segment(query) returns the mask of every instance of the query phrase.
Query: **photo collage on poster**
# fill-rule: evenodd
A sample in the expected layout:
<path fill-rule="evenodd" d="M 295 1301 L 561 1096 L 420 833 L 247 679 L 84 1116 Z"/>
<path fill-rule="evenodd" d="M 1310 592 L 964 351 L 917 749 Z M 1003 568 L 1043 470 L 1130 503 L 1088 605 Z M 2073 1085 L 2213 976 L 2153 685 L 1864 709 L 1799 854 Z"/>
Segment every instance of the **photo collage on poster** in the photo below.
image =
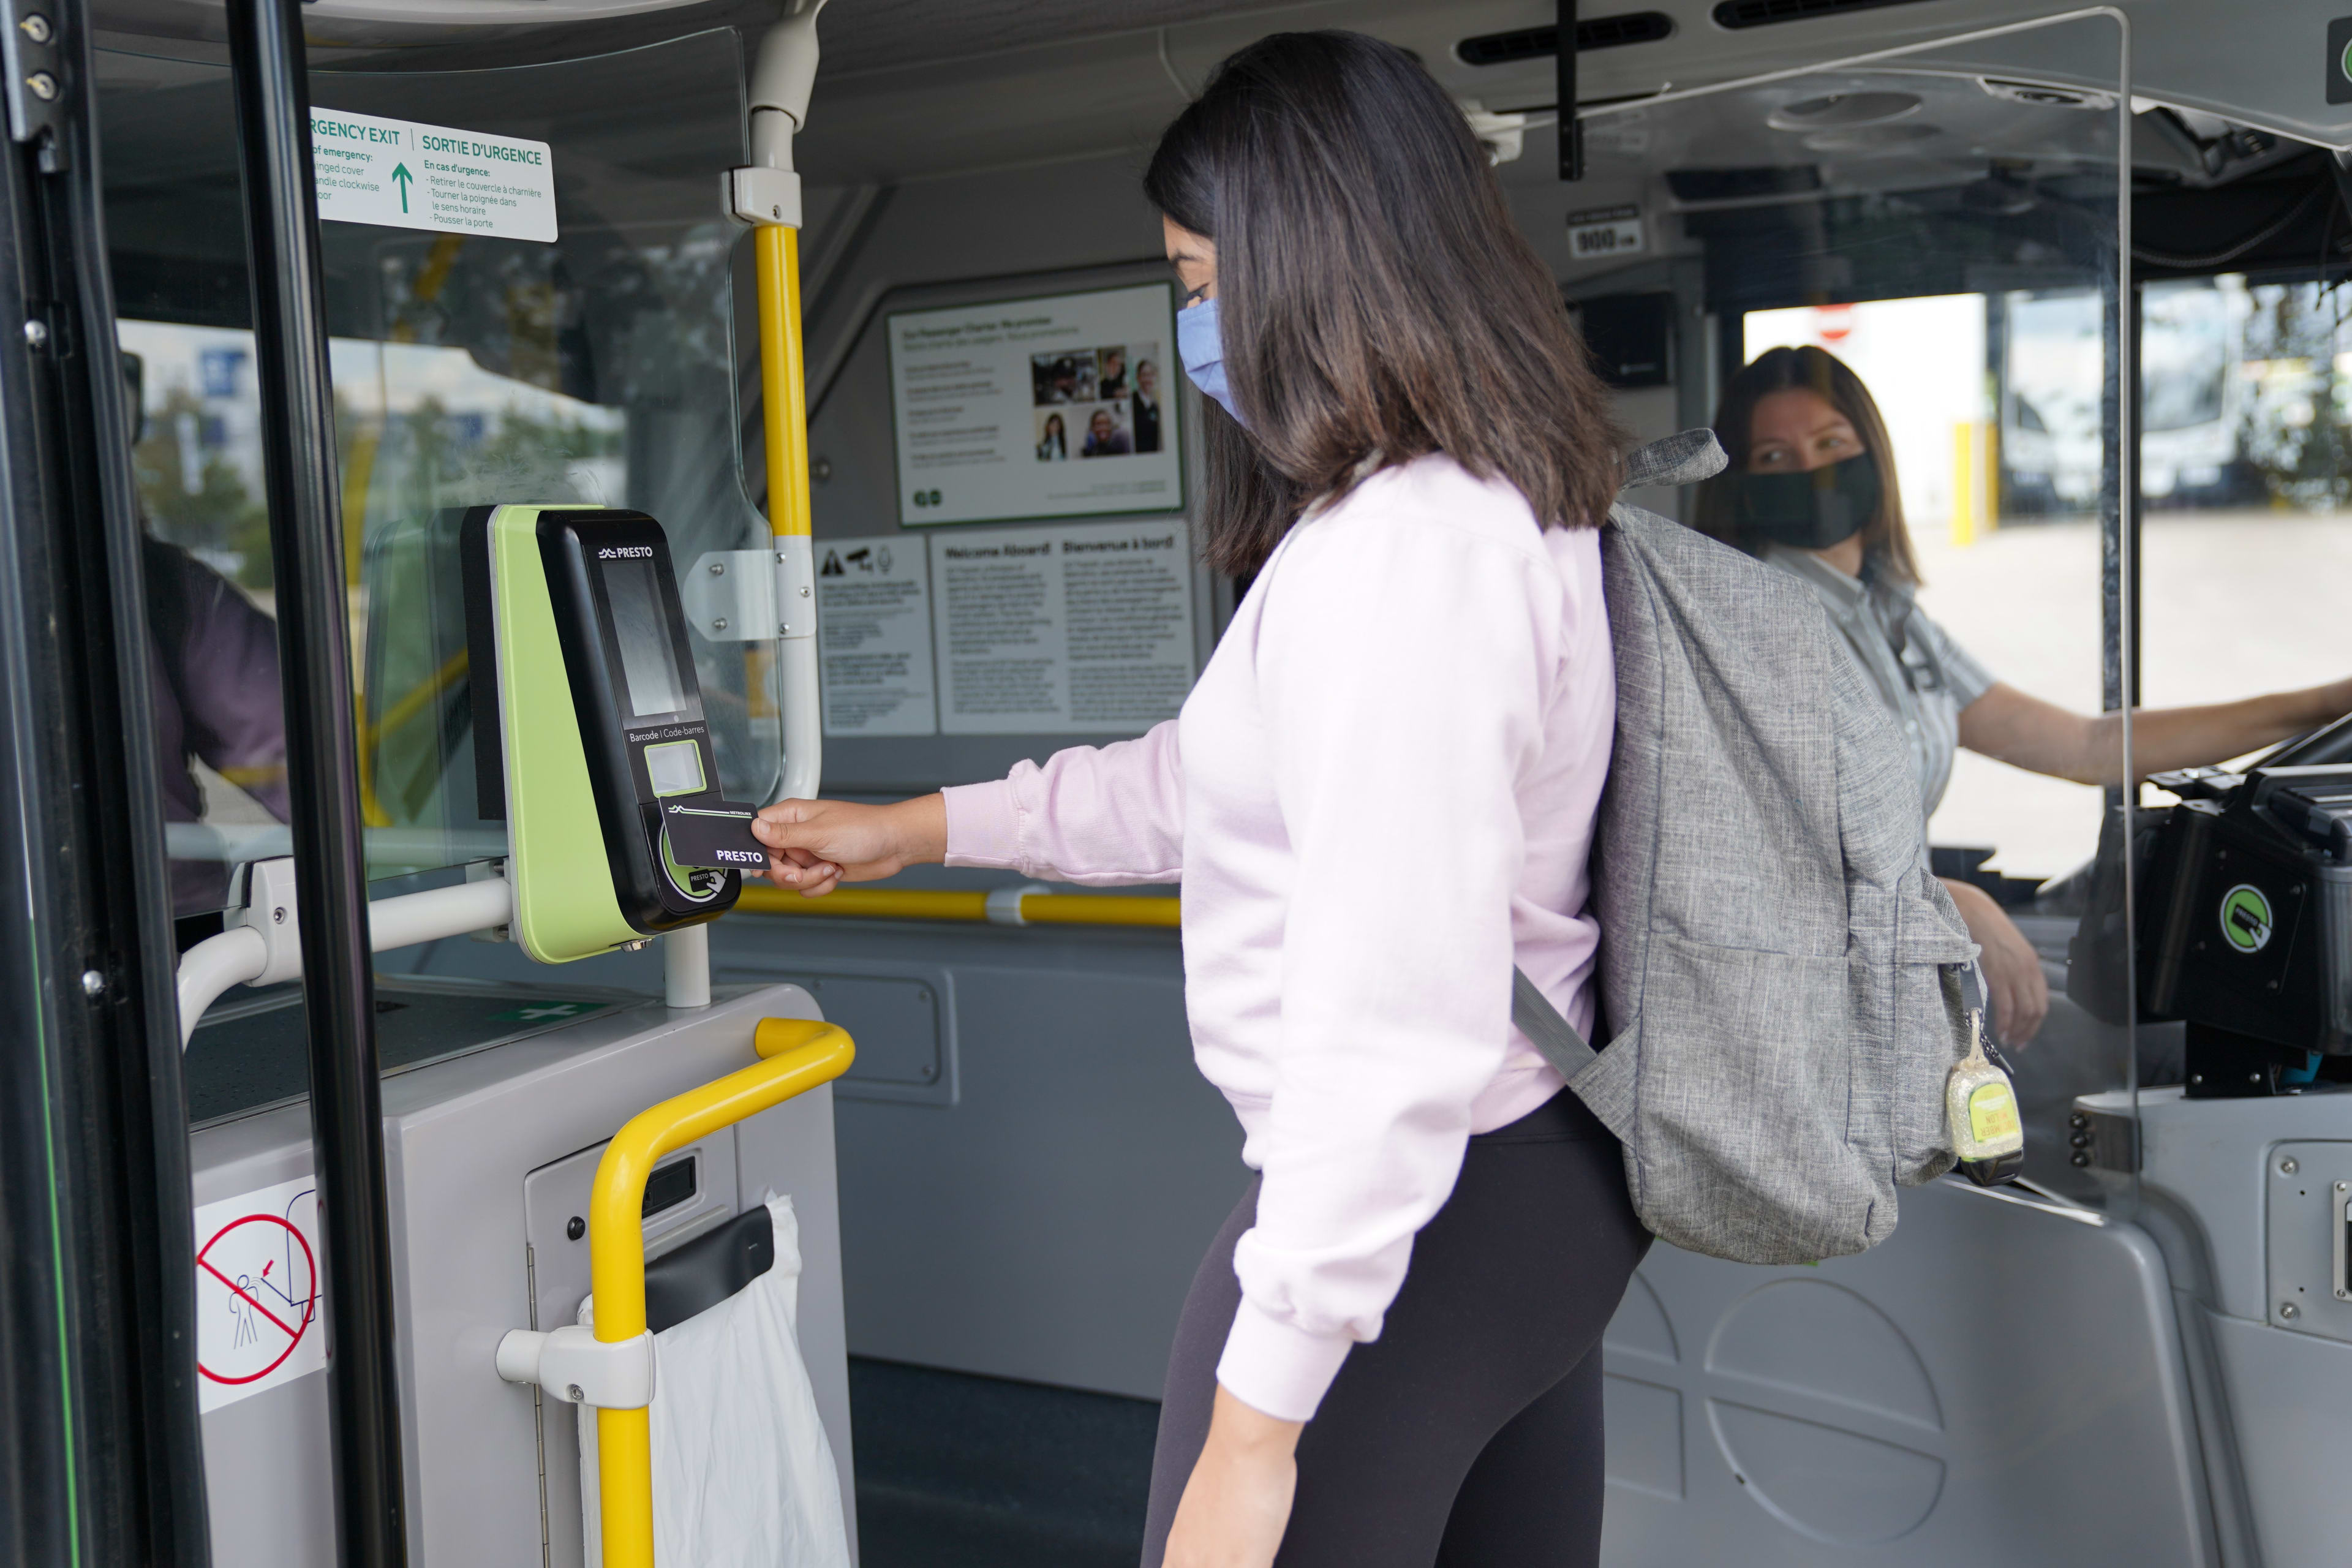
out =
<path fill-rule="evenodd" d="M 1035 432 L 1034 457 L 1039 463 L 1156 454 L 1162 449 L 1162 399 L 1167 394 L 1166 376 L 1158 342 L 1135 342 L 1030 356 Z"/>

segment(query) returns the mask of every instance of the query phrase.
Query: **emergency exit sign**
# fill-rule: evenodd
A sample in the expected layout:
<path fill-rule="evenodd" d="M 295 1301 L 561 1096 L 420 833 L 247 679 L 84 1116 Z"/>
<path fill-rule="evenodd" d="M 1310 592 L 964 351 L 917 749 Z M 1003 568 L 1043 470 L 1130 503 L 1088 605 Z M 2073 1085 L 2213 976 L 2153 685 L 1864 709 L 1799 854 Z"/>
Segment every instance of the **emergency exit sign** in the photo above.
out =
<path fill-rule="evenodd" d="M 317 206 L 320 219 L 552 243 L 558 236 L 550 149 L 544 142 L 395 120 L 314 109 L 310 117 Z"/>

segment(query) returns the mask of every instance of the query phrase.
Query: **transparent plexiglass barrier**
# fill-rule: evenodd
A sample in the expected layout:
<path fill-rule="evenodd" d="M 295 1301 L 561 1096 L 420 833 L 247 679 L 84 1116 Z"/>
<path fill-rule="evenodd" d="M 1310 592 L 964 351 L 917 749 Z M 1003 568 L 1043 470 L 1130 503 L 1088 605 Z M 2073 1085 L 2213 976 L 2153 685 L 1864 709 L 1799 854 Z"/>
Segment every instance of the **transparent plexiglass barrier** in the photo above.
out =
<path fill-rule="evenodd" d="M 457 525 L 465 508 L 510 500 L 633 507 L 663 522 L 680 576 L 706 552 L 756 548 L 767 535 L 741 485 L 730 262 L 742 235 L 719 212 L 720 174 L 743 161 L 740 52 L 732 32 L 712 32 L 643 50 L 556 65 L 477 72 L 312 74 L 320 108 L 547 143 L 557 233 L 552 241 L 322 221 L 359 725 L 356 742 L 371 875 L 388 878 L 503 854 L 503 826 L 479 819 Z M 137 451 L 141 491 L 161 563 L 198 605 L 242 602 L 187 630 L 184 609 L 158 616 L 189 712 L 164 766 L 189 772 L 170 830 L 180 911 L 219 906 L 230 863 L 288 852 L 277 696 L 265 670 L 222 649 L 226 636 L 251 641 L 274 603 L 260 476 L 261 434 L 239 257 L 217 256 L 238 235 L 233 120 L 225 71 L 110 55 L 100 62 L 116 247 L 149 252 L 120 260 L 123 347 L 139 359 L 144 423 Z M 733 799 L 769 799 L 781 765 L 770 644 L 712 639 L 696 627 L 697 665 L 724 786 Z M 166 176 L 208 195 L 202 220 L 170 209 L 155 192 Z M 207 291 L 173 274 L 183 254 L 206 256 L 218 278 Z"/>
<path fill-rule="evenodd" d="M 2150 1081 L 2179 1081 L 2178 1026 L 2135 1034 L 2121 963 L 2130 946 L 2130 910 L 2095 871 L 2102 837 L 2121 832 L 2126 760 L 2117 707 L 2133 677 L 2122 629 L 2124 367 L 2118 156 L 2128 119 L 2120 25 L 2105 15 L 1946 40 L 1919 49 L 1586 113 L 1587 177 L 1572 205 L 1645 226 L 1641 244 L 1703 258 L 1705 310 L 1718 330 L 1716 424 L 1739 473 L 1812 472 L 1867 452 L 1884 497 L 1860 561 L 1769 541 L 1727 482 L 1686 497 L 1682 517 L 1797 567 L 1853 638 L 1915 756 L 1937 865 L 1988 948 L 2002 948 L 2017 1002 L 2003 1028 L 2028 1130 L 2030 1178 L 2070 1200 L 2105 1205 L 2130 1197 L 2131 1177 L 2086 1163 L 2071 1123 L 2077 1098 Z M 2063 752 L 2045 747 L 2022 769 L 1982 755 L 2004 731 L 1990 721 L 2013 689 L 2074 714 Z M 2050 1001 L 2037 1027 L 2031 975 L 2037 969 Z"/>

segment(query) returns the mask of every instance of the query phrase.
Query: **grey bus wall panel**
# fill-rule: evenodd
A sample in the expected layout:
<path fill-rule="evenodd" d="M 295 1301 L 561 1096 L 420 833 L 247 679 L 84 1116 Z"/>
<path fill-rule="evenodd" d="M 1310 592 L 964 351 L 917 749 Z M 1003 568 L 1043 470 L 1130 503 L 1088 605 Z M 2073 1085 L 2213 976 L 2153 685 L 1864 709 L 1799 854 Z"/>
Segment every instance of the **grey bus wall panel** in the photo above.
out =
<path fill-rule="evenodd" d="M 1938 1182 L 1903 1195 L 1902 1223 L 1879 1248 L 1810 1268 L 1753 1268 L 1654 1247 L 1603 1341 L 1610 1447 L 1607 1554 L 1612 1561 L 1812 1568 L 1825 1561 L 1885 1565 L 1966 1561 L 1987 1538 L 2032 1543 L 2022 1563 L 2129 1563 L 2143 1568 L 2210 1568 L 2205 1482 L 2165 1260 L 2147 1233 Z M 1983 1294 L 1986 1258 L 2000 1259 L 1998 1304 Z"/>
<path fill-rule="evenodd" d="M 531 1393 L 500 1383 L 491 1364 L 498 1338 L 532 1317 L 525 1198 L 528 1173 L 600 1143 L 639 1110 L 748 1065 L 757 1019 L 814 1015 L 804 994 L 777 987 L 721 999 L 709 1011 L 675 1016 L 656 1003 L 591 1016 L 574 1026 L 408 1071 L 384 1083 L 385 1131 L 394 1203 L 394 1273 L 409 1458 L 413 1562 L 523 1563 L 541 1562 L 540 1443 Z M 223 1562 L 266 1561 L 296 1568 L 336 1568 L 327 1458 L 325 1378 L 313 1375 L 214 1411 L 204 1418 L 215 1550 Z M 800 1340 L 849 1507 L 853 1482 L 834 1162 L 833 1102 L 829 1087 L 812 1091 L 735 1127 L 733 1191 L 756 1203 L 770 1190 L 793 1197 L 801 1229 Z M 308 1107 L 297 1103 L 203 1129 L 192 1136 L 198 1205 L 312 1173 Z M 555 1555 L 556 1568 L 584 1568 L 578 1558 L 577 1447 L 556 1448 L 571 1413 L 558 1408 L 547 1425 L 550 1475 L 567 1464 L 572 1477 L 571 1556 Z M 444 948 L 509 955 L 511 949 L 452 942 Z"/>
<path fill-rule="evenodd" d="M 2334 1266 L 2330 1212 L 2336 1182 L 2352 1182 L 2352 1105 L 2342 1092 L 2314 1092 L 2269 1100 L 2188 1100 L 2173 1088 L 2141 1090 L 2142 1184 L 2152 1233 L 2158 1237 L 2213 1360 L 2209 1373 L 2217 1385 L 2247 1505 L 2246 1529 L 2269 1565 L 2334 1561 L 2352 1529 L 2352 1494 L 2325 1472 L 2328 1457 L 2352 1439 L 2351 1317 L 2333 1300 L 2310 1300 Z"/>
<path fill-rule="evenodd" d="M 783 973 L 826 976 L 828 996 L 850 978 L 873 985 L 930 985 L 948 1012 L 956 1092 L 951 1102 L 889 1083 L 843 1084 L 837 1102 L 851 1346 L 857 1354 L 1156 1400 L 1179 1309 L 1200 1258 L 1247 1179 L 1232 1111 L 1192 1066 L 1174 933 L 786 922 L 738 916 L 713 927 L 713 973 L 722 980 L 761 981 Z M 893 1062 L 917 1059 L 901 1042 L 878 1037 L 870 1048 Z M 919 1028 L 923 1016 L 905 1006 L 895 1015 Z M 870 1026 L 894 1016 L 875 1006 Z"/>
<path fill-rule="evenodd" d="M 1724 1561 L 1815 1564 L 1828 1535 L 1860 1562 L 1940 1561 L 1921 1542 L 1949 1548 L 2022 1519 L 2059 1560 L 2099 1561 L 2111 1542 L 2140 1563 L 2201 1566 L 2198 1474 L 2160 1259 L 2144 1236 L 1939 1188 L 1906 1196 L 1904 1224 L 1884 1249 L 1813 1270 L 1758 1270 L 1660 1251 L 1611 1337 L 1612 1544 L 1631 1561 Z M 953 979 L 961 1096 L 952 1108 L 844 1100 L 840 1113 L 853 1346 L 866 1355 L 1152 1397 L 1190 1270 L 1244 1181 L 1229 1112 L 1191 1073 L 1174 953 L 1029 931 L 917 931 L 740 921 L 713 933 L 720 971 L 748 976 L 783 961 L 826 973 L 948 970 Z M 1852 1494 L 1800 1493 L 1785 1477 L 1773 1503 L 1796 1525 L 1759 1515 L 1715 1432 L 1762 1401 L 1761 1425 L 1836 1474 L 1873 1478 Z M 1797 1341 L 1790 1366 L 1747 1370 L 1791 1384 L 1784 1396 L 1707 1367 L 1710 1337 L 1754 1299 Z M 2021 1292 L 1989 1321 L 1969 1321 L 1963 1281 L 1993 1255 L 2015 1262 Z M 2037 1446 L 2031 1464 L 2011 1462 L 2011 1434 L 2095 1418 L 2100 1441 Z M 1910 1503 L 1933 1516 L 1897 1542 L 1876 1539 L 1885 1509 Z M 2031 1320 L 2042 1342 L 2019 1358 L 2000 1324 Z M 1833 1318 L 1837 1331 L 1804 1329 L 1811 1312 Z"/>
<path fill-rule="evenodd" d="M 737 914 L 711 927 L 713 979 L 720 984 L 822 977 L 825 997 L 845 996 L 841 1020 L 887 1076 L 845 1079 L 835 1086 L 845 1213 L 843 1264 L 856 1353 L 1156 1400 L 1179 1309 L 1200 1258 L 1247 1179 L 1232 1111 L 1192 1066 L 1178 944 L 1173 931 L 901 925 Z M 509 945 L 453 942 L 420 954 L 434 974 L 524 980 L 530 965 Z M 660 969 L 644 954 L 583 960 L 580 978 L 600 984 L 656 985 Z M 933 1022 L 940 1032 L 941 1078 L 938 1087 L 898 1081 L 922 1063 Z M 930 988 L 937 1015 L 913 1002 L 915 986 Z"/>

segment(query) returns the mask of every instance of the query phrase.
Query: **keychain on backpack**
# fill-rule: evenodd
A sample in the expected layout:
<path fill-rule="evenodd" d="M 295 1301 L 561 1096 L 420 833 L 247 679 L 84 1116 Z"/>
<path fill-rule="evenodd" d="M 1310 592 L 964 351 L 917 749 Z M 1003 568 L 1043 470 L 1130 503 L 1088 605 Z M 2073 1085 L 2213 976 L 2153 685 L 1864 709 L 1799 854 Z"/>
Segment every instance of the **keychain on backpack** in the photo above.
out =
<path fill-rule="evenodd" d="M 1987 1055 L 1980 1007 L 1969 1011 L 1970 1042 L 1969 1055 L 1952 1068 L 1946 1090 L 1948 1142 L 1958 1157 L 1959 1169 L 1976 1184 L 1988 1187 L 2015 1179 L 2023 1165 L 2023 1136 L 2017 1099 L 2008 1073 Z"/>

